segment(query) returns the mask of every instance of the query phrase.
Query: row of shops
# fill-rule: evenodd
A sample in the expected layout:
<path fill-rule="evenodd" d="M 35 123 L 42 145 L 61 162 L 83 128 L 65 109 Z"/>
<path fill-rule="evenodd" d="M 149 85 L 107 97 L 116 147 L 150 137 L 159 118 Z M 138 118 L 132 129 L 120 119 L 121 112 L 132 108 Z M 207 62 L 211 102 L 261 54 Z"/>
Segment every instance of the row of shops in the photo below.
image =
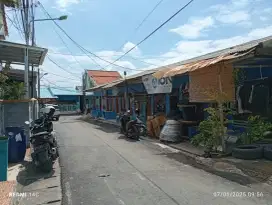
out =
<path fill-rule="evenodd" d="M 141 120 L 145 122 L 154 136 L 158 137 L 158 127 L 164 124 L 165 120 L 174 118 L 182 124 L 183 130 L 182 135 L 187 138 L 192 136 L 195 131 L 194 127 L 204 120 L 207 115 L 204 110 L 209 106 L 214 106 L 218 101 L 217 96 L 224 96 L 224 102 L 230 108 L 235 110 L 240 117 L 247 111 L 269 117 L 270 103 L 271 88 L 269 83 L 272 76 L 272 37 L 268 37 L 241 45 L 185 61 L 170 65 L 151 71 L 147 71 L 104 85 L 97 86 L 88 90 L 94 93 L 86 98 L 86 103 L 91 109 L 91 115 L 95 117 L 102 117 L 108 120 L 112 120 L 116 119 L 117 114 L 128 109 L 134 110 L 138 108 L 141 114 Z"/>

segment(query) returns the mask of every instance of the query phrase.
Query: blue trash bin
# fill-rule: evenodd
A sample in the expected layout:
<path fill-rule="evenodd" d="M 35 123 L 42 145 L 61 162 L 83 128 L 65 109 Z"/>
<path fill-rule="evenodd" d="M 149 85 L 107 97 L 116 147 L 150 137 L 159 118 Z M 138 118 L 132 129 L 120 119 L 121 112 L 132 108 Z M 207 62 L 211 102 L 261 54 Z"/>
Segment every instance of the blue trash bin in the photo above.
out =
<path fill-rule="evenodd" d="M 26 149 L 27 145 L 26 147 L 27 142 L 26 141 L 26 137 L 24 133 L 24 129 L 21 127 L 6 127 L 6 136 L 8 136 L 9 143 L 8 146 L 8 158 L 9 162 L 15 163 L 23 161 L 25 157 Z"/>
<path fill-rule="evenodd" d="M 8 137 L 0 137 L 0 181 L 7 181 L 7 177 L 8 161 Z"/>

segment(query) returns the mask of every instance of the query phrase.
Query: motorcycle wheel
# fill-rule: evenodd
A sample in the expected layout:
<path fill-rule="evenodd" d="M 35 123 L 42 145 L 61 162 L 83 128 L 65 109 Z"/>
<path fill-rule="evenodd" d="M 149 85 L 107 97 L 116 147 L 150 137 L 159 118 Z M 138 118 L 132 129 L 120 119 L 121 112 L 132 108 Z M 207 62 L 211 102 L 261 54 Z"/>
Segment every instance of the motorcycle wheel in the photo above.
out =
<path fill-rule="evenodd" d="M 127 131 L 129 138 L 134 138 L 132 139 L 139 140 L 140 139 L 140 135 L 138 130 L 137 127 L 136 128 L 133 124 L 132 127 L 128 129 L 128 133 Z"/>

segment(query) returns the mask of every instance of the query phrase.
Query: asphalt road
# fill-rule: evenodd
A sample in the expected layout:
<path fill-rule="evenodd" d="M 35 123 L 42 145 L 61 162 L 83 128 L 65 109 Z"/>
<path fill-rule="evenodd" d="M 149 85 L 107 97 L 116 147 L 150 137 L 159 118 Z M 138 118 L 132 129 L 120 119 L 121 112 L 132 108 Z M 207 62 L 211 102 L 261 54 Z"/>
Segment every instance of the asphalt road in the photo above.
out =
<path fill-rule="evenodd" d="M 91 205 L 183 205 L 233 205 L 272 204 L 272 198 L 269 194 L 263 193 L 259 190 L 238 184 L 200 170 L 167 157 L 167 153 L 172 153 L 176 150 L 165 148 L 160 149 L 157 146 L 143 140 L 137 142 L 124 139 L 117 131 L 116 129 L 88 123 L 77 120 L 75 116 L 71 117 L 64 116 L 54 125 L 58 136 L 60 148 L 60 163 L 62 174 L 63 204 L 68 205 L 78 205 L 82 204 Z M 218 196 L 213 196 L 215 192 Z"/>

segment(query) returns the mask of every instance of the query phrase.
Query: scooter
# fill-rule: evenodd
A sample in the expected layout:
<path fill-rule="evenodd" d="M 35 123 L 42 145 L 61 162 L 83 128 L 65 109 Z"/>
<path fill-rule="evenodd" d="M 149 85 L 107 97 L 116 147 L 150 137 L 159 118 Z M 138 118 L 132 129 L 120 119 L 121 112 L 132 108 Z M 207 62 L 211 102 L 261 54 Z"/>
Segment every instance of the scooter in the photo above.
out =
<path fill-rule="evenodd" d="M 53 126 L 47 126 L 50 125 L 50 116 L 44 116 L 39 119 L 32 122 L 27 121 L 24 123 L 30 125 L 31 136 L 30 139 L 31 156 L 34 163 L 36 167 L 45 172 L 49 172 L 51 171 L 53 167 L 53 163 L 58 157 L 59 156 L 57 147 L 57 143 L 56 139 L 51 130 L 53 130 Z"/>
<path fill-rule="evenodd" d="M 146 134 L 146 128 L 143 122 L 139 120 L 139 119 L 137 116 L 135 120 L 131 120 L 130 117 L 130 112 L 128 112 L 120 115 L 120 131 L 123 135 L 124 133 L 126 137 L 134 139 L 139 140 L 140 136 L 145 136 Z"/>

